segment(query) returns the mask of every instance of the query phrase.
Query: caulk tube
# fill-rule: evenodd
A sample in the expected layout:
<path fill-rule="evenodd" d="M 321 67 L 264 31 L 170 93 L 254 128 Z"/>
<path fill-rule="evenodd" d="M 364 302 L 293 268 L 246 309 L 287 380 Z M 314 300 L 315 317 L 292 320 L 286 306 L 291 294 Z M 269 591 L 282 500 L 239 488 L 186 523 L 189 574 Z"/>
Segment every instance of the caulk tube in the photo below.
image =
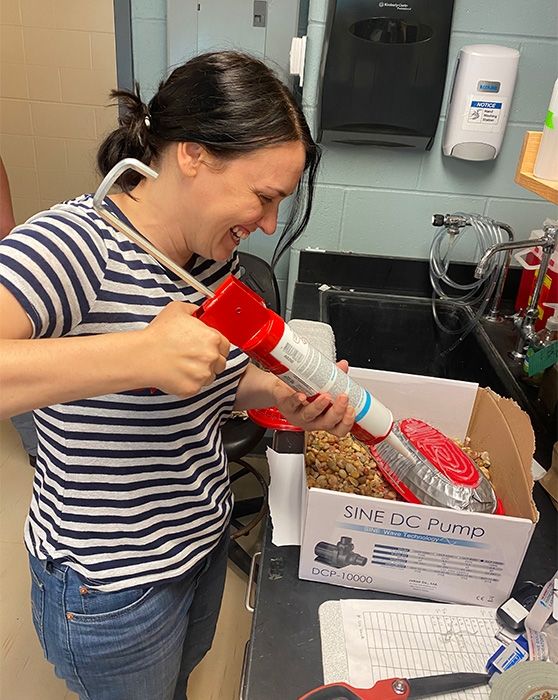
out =
<path fill-rule="evenodd" d="M 219 331 L 231 342 L 294 389 L 303 393 L 310 398 L 320 393 L 329 393 L 334 399 L 341 394 L 348 394 L 350 404 L 355 408 L 356 420 L 351 432 L 358 439 L 367 444 L 373 444 L 384 440 L 405 457 L 413 460 L 409 452 L 392 432 L 393 416 L 387 408 L 336 366 L 333 362 L 289 327 L 279 315 L 266 307 L 262 299 L 239 280 L 230 275 L 216 290 L 213 297 L 204 302 L 195 314 L 200 320 Z"/>
<path fill-rule="evenodd" d="M 294 389 L 312 397 L 317 394 L 329 393 L 333 398 L 345 393 L 349 398 L 349 405 L 353 406 L 356 414 L 352 434 L 363 443 L 374 444 L 384 440 L 405 457 L 412 459 L 410 454 L 397 437 L 391 432 L 393 424 L 393 415 L 384 405 L 337 367 L 335 363 L 323 354 L 284 323 L 284 330 L 281 338 L 270 354 L 278 362 L 288 368 L 285 372 L 276 375 Z"/>

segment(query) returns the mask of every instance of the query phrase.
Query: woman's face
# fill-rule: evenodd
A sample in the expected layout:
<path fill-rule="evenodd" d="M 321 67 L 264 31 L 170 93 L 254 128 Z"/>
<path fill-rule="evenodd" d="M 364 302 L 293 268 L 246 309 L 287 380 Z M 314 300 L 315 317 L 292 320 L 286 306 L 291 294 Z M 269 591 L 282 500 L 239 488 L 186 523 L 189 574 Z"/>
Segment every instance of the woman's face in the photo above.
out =
<path fill-rule="evenodd" d="M 288 142 L 275 146 L 266 147 L 224 163 L 217 163 L 203 150 L 193 183 L 196 208 L 188 208 L 188 219 L 185 223 L 186 244 L 191 252 L 216 261 L 228 260 L 238 244 L 258 228 L 268 235 L 272 235 L 276 229 L 279 203 L 293 193 L 301 177 L 305 163 L 305 150 L 301 142 Z"/>

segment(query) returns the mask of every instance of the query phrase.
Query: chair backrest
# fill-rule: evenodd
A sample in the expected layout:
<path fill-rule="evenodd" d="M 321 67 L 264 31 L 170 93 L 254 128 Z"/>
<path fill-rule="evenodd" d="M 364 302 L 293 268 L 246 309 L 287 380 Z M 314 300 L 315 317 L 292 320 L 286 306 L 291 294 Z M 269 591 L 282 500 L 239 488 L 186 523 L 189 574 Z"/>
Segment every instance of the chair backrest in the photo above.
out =
<path fill-rule="evenodd" d="M 281 309 L 280 294 L 278 284 L 272 268 L 266 261 L 252 254 L 240 250 L 238 254 L 241 268 L 240 280 L 245 284 L 263 299 L 268 307 L 280 315 Z"/>

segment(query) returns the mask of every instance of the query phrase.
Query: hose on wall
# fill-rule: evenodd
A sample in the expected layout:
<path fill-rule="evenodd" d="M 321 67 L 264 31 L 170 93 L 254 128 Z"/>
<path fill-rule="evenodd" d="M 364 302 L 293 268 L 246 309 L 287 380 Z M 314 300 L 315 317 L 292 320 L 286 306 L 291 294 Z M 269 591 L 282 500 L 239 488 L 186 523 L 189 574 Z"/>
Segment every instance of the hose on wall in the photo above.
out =
<path fill-rule="evenodd" d="M 431 245 L 429 257 L 429 273 L 433 290 L 432 301 L 433 316 L 438 328 L 449 334 L 460 336 L 443 354 L 451 352 L 468 334 L 476 325 L 483 315 L 487 305 L 495 290 L 503 266 L 506 262 L 506 253 L 498 253 L 489 260 L 484 276 L 469 283 L 461 283 L 451 277 L 449 271 L 451 263 L 455 261 L 456 251 L 461 241 L 470 242 L 470 236 L 474 236 L 475 250 L 474 254 L 477 261 L 491 245 L 503 242 L 505 233 L 493 219 L 478 214 L 457 212 L 447 218 L 460 223 L 440 230 L 435 236 Z M 465 313 L 459 315 L 469 320 L 455 328 L 448 328 L 441 320 L 438 311 L 438 302 L 448 303 L 457 309 L 466 309 Z"/>

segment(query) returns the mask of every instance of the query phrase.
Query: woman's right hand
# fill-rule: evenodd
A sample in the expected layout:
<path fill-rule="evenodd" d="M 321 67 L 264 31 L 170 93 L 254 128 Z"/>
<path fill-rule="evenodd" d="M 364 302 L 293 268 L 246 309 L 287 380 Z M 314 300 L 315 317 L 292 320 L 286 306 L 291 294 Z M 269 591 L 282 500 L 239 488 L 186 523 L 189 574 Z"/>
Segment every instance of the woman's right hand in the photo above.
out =
<path fill-rule="evenodd" d="M 217 375 L 225 369 L 230 347 L 229 341 L 219 332 L 209 327 L 193 316 L 199 306 L 174 300 L 166 306 L 142 332 L 142 344 L 141 361 L 146 363 L 145 374 L 149 381 L 146 385 L 153 386 L 169 394 L 173 394 L 183 398 L 193 396 L 199 392 L 201 388 L 212 383 Z"/>

